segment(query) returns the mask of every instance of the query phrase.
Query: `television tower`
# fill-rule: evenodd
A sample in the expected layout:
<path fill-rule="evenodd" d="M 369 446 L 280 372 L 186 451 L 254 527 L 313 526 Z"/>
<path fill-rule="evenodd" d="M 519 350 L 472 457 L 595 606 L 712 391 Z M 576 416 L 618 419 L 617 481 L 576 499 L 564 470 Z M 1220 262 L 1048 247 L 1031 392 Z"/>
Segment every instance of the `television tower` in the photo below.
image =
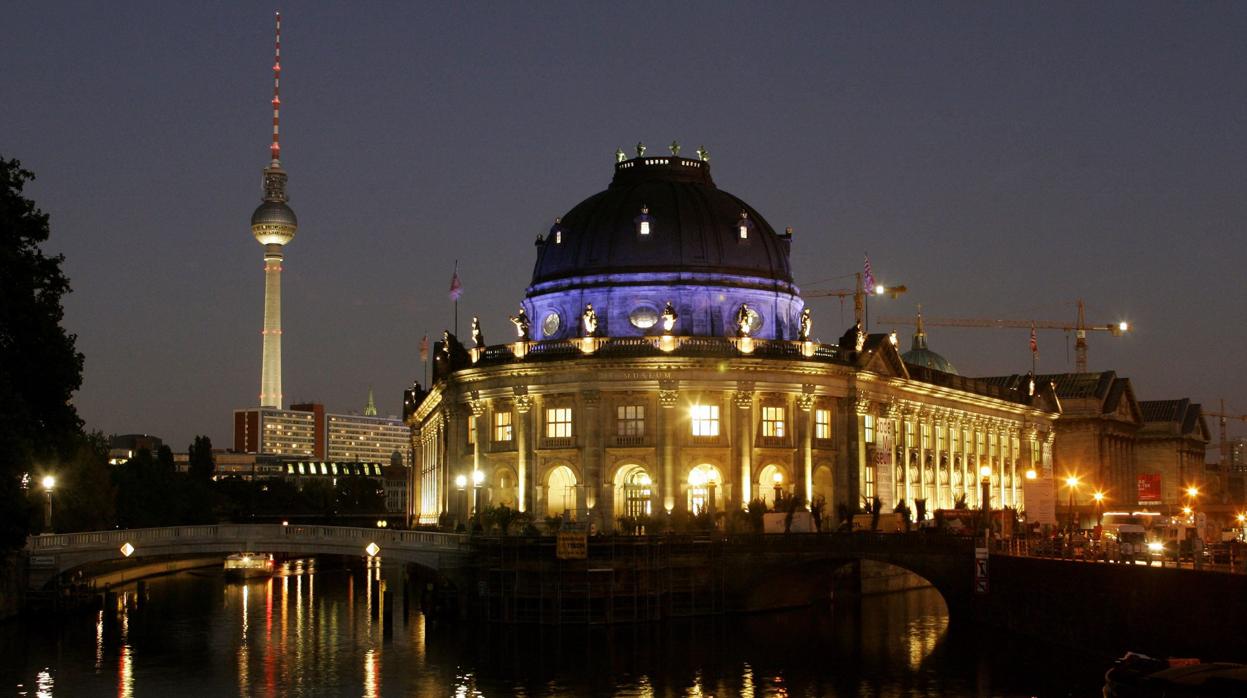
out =
<path fill-rule="evenodd" d="M 270 164 L 263 170 L 263 200 L 251 217 L 251 229 L 257 241 L 264 245 L 265 294 L 262 339 L 263 344 L 260 407 L 283 407 L 281 380 L 281 276 L 284 246 L 294 238 L 297 228 L 297 218 L 287 203 L 286 184 L 287 176 L 280 163 L 279 126 L 280 102 L 279 94 L 280 78 L 280 12 L 276 16 L 275 61 L 273 67 L 273 126 Z"/>

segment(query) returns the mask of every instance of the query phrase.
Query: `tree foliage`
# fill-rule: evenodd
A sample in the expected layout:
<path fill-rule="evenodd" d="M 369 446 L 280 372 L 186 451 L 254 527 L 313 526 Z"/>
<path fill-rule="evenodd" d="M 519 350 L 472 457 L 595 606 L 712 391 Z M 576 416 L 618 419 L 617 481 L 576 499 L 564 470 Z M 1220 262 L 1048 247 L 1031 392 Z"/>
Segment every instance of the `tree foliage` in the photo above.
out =
<path fill-rule="evenodd" d="M 28 507 L 22 492 L 23 475 L 36 472 L 40 465 L 68 460 L 80 443 L 82 423 L 70 399 L 81 383 L 83 356 L 75 349 L 75 338 L 60 326 L 63 318 L 62 297 L 71 289 L 61 268 L 63 256 L 46 256 L 40 247 L 50 235 L 48 216 L 22 194 L 26 183 L 35 177 L 18 162 L 0 157 L 0 548 L 23 546 L 28 527 Z"/>

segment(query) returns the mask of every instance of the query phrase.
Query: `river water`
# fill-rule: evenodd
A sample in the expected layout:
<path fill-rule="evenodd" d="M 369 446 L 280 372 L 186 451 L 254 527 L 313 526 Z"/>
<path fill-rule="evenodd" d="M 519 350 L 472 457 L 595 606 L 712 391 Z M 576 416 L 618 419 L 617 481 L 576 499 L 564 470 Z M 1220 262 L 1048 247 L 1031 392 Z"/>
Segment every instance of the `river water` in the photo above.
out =
<path fill-rule="evenodd" d="M 829 607 L 776 613 L 606 628 L 506 627 L 427 619 L 414 608 L 404 621 L 399 598 L 389 638 L 369 611 L 376 600 L 363 570 L 310 562 L 290 565 L 282 576 L 245 583 L 226 582 L 217 570 L 197 570 L 149 580 L 140 599 L 133 586 L 111 610 L 0 624 L 0 675 L 5 694 L 52 697 L 99 696 L 594 696 L 1088 696 L 1098 694 L 1107 663 L 1054 647 L 951 626 L 938 593 L 928 589 L 863 599 L 860 612 Z"/>

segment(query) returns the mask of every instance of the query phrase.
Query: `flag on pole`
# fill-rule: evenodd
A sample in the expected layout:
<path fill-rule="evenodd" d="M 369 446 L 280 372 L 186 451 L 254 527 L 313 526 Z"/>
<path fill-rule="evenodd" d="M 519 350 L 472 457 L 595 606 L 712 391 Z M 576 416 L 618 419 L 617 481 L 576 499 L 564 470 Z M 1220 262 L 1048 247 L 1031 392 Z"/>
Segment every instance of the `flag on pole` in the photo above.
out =
<path fill-rule="evenodd" d="M 1034 325 L 1032 324 L 1029 343 L 1031 352 L 1034 354 L 1037 354 L 1037 342 L 1036 329 Z"/>
<path fill-rule="evenodd" d="M 449 297 L 451 301 L 458 301 L 462 294 L 462 285 L 457 273 L 457 260 L 450 284 L 449 291 Z"/>
<path fill-rule="evenodd" d="M 420 362 L 427 362 L 429 354 L 429 345 L 427 333 L 422 339 L 419 346 Z"/>
<path fill-rule="evenodd" d="M 873 294 L 876 286 L 868 256 L 865 256 L 864 271 L 864 289 L 867 294 Z"/>

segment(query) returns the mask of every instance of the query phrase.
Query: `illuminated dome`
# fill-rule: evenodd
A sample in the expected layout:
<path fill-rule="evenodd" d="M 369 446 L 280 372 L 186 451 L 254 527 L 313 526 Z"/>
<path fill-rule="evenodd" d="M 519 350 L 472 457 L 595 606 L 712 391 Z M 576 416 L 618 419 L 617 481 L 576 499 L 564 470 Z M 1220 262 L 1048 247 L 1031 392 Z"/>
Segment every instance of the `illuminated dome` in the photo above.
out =
<path fill-rule="evenodd" d="M 282 245 L 286 244 L 294 237 L 298 224 L 295 214 L 287 204 L 281 201 L 264 201 L 257 208 L 251 218 L 251 226 L 256 239 L 263 244 L 275 244 Z"/>
<path fill-rule="evenodd" d="M 603 321 L 601 334 L 612 336 L 657 334 L 656 318 L 667 302 L 673 303 L 679 315 L 674 334 L 690 336 L 726 336 L 734 333 L 733 319 L 743 303 L 756 315 L 754 337 L 794 339 L 802 303 L 792 279 L 789 262 L 790 234 L 778 234 L 758 211 L 739 198 L 714 186 L 708 161 L 671 156 L 640 157 L 617 163 L 610 186 L 573 207 L 537 242 L 538 254 L 524 306 L 536 325 L 535 339 L 572 336 L 577 332 L 580 313 L 591 302 Z"/>
<path fill-rule="evenodd" d="M 910 350 L 902 354 L 902 360 L 906 363 L 920 366 L 942 372 L 957 375 L 957 371 L 953 365 L 941 355 L 929 349 L 927 345 L 925 332 L 923 328 L 921 315 L 919 313 L 917 327 Z"/>

